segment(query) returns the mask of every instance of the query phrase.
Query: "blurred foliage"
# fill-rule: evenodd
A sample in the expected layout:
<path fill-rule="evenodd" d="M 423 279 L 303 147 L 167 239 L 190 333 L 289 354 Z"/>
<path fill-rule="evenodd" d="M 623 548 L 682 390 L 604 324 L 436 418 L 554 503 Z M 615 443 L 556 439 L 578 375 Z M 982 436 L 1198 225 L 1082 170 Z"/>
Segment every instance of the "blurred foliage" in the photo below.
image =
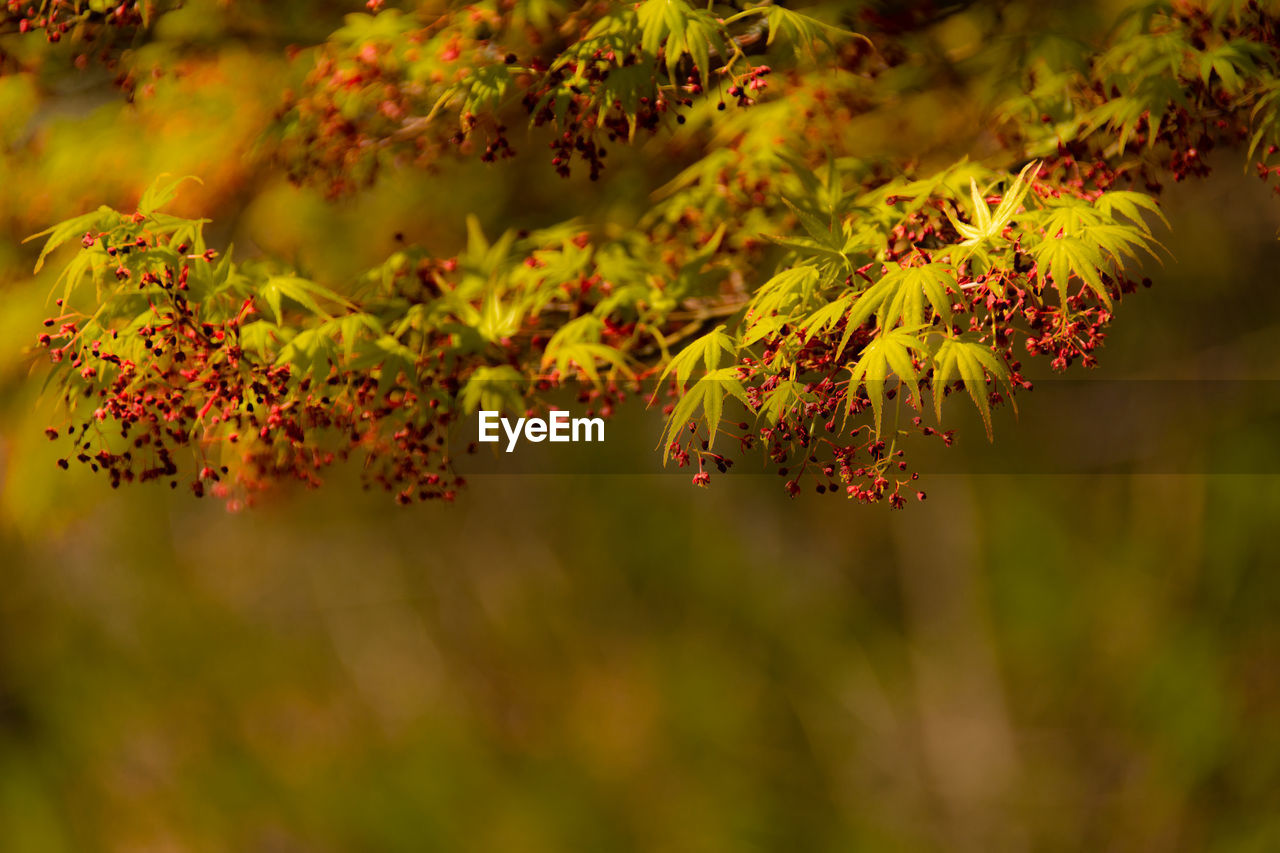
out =
<path fill-rule="evenodd" d="M 489 234 L 583 217 L 617 237 L 646 218 L 655 185 L 675 189 L 694 154 L 659 136 L 612 152 L 607 180 L 595 184 L 516 161 L 391 172 L 361 194 L 331 203 L 320 189 L 293 187 L 266 163 L 272 117 L 303 75 L 285 48 L 321 43 L 363 4 L 190 0 L 142 34 L 117 37 L 113 64 L 76 68 L 74 44 L 0 35 L 0 483 L 0 847 L 16 851 L 1064 850 L 1265 851 L 1280 848 L 1280 588 L 1273 553 L 1280 489 L 1275 477 L 1202 474 L 1215 458 L 1248 461 L 1275 438 L 1240 411 L 1206 411 L 1191 398 L 1172 401 L 1180 417 L 1150 442 L 1181 447 L 1225 420 L 1236 430 L 1190 447 L 1187 473 L 1053 476 L 936 476 L 927 503 L 893 515 L 810 493 L 787 502 L 774 476 L 720 478 L 712 491 L 689 489 L 687 476 L 477 477 L 457 505 L 391 510 L 342 469 L 329 490 L 284 489 L 247 514 L 147 487 L 116 493 L 84 471 L 60 472 L 43 430 L 53 416 L 29 347 L 59 270 L 32 273 L 39 247 L 25 236 L 102 204 L 130 211 L 158 173 L 200 175 L 175 200 L 177 215 L 211 217 L 210 237 L 246 258 L 288 263 L 320 282 L 348 283 L 410 242 L 444 256 L 465 250 L 469 212 Z M 1207 183 L 1172 187 L 1164 200 L 1178 250 L 1141 306 L 1111 338 L 1100 378 L 1280 378 L 1274 343 L 1280 297 L 1265 283 L 1280 259 L 1277 212 L 1266 186 L 1238 176 L 1242 145 Z M 870 151 L 892 152 L 906 140 L 942 169 L 955 149 L 992 144 L 967 92 L 925 86 L 903 65 L 892 108 L 833 118 Z M 979 43 L 994 6 L 959 4 L 932 27 L 908 36 L 912 51 L 985 67 L 1004 45 Z M 1064 52 L 1114 18 L 1116 4 L 1005 4 L 1001 20 L 1059 34 Z M 747 110 L 723 126 L 732 134 L 754 118 Z M 983 439 L 978 422 L 953 452 Z"/>

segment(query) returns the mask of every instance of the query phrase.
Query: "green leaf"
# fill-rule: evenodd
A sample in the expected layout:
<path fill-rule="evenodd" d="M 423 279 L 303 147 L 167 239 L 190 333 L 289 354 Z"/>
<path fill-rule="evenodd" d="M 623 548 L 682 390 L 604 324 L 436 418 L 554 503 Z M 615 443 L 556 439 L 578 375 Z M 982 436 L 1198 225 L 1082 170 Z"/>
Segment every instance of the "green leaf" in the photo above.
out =
<path fill-rule="evenodd" d="M 741 339 L 742 346 L 747 347 L 776 333 L 790 322 L 786 316 L 770 315 L 752 319 Z"/>
<path fill-rule="evenodd" d="M 337 363 L 336 355 L 337 351 L 336 342 L 323 328 L 314 328 L 301 331 L 290 340 L 281 350 L 276 360 L 276 364 L 290 364 L 298 368 L 297 376 L 309 375 L 315 378 L 322 378 L 329 373 L 330 366 Z"/>
<path fill-rule="evenodd" d="M 770 391 L 764 396 L 761 406 L 761 413 L 765 415 L 767 421 L 770 426 L 775 426 L 789 413 L 798 407 L 815 400 L 815 395 L 805 391 L 802 383 L 788 379 L 783 379 Z"/>
<path fill-rule="evenodd" d="M 819 281 L 820 275 L 817 269 L 811 265 L 805 264 L 784 270 L 770 278 L 753 294 L 750 304 L 751 316 L 765 317 L 775 313 L 781 315 L 789 313 L 789 309 L 795 304 L 806 304 Z"/>
<path fill-rule="evenodd" d="M 853 268 L 849 258 L 842 248 L 833 248 L 825 243 L 810 239 L 795 237 L 788 238 L 764 233 L 765 238 L 776 244 L 792 250 L 801 258 L 822 258 L 830 264 L 834 264 L 849 270 Z"/>
<path fill-rule="evenodd" d="M 330 320 L 321 327 L 330 335 L 335 335 L 341 339 L 344 359 L 349 362 L 354 358 L 357 342 L 364 340 L 370 340 L 382 337 L 385 333 L 382 323 L 375 317 L 367 313 L 357 312 Z"/>
<path fill-rule="evenodd" d="M 373 340 L 364 340 L 357 342 L 355 357 L 348 365 L 353 370 L 376 367 L 379 369 L 378 394 L 384 394 L 394 387 L 399 375 L 403 373 L 411 384 L 419 384 L 417 367 L 418 355 L 388 334 Z"/>
<path fill-rule="evenodd" d="M 661 50 L 664 55 L 666 68 L 672 83 L 676 83 L 678 65 L 682 56 L 688 53 L 693 61 L 704 84 L 709 85 L 711 66 L 711 54 L 713 50 L 719 57 L 727 57 L 730 53 L 722 25 L 707 10 L 694 8 L 682 0 L 645 0 L 638 8 L 637 13 L 641 34 L 641 48 L 646 55 L 656 58 Z"/>
<path fill-rule="evenodd" d="M 661 444 L 664 464 L 670 455 L 670 447 L 689 422 L 694 420 L 697 411 L 701 407 L 708 432 L 708 448 L 713 447 L 723 413 L 724 397 L 731 396 L 748 406 L 748 398 L 745 390 L 737 376 L 737 368 L 731 366 L 710 371 L 695 383 L 682 394 L 666 424 Z"/>
<path fill-rule="evenodd" d="M 270 354 L 283 337 L 283 333 L 277 325 L 263 320 L 258 320 L 241 326 L 238 335 L 239 344 L 244 351 L 255 354 L 264 361 L 271 358 Z"/>
<path fill-rule="evenodd" d="M 668 362 L 659 379 L 659 385 L 674 370 L 678 386 L 684 388 L 697 362 L 701 360 L 709 373 L 717 370 L 723 352 L 736 357 L 737 350 L 733 340 L 725 331 L 725 326 L 720 325 L 710 332 L 697 339 Z"/>
<path fill-rule="evenodd" d="M 813 240 L 837 253 L 843 253 L 845 241 L 842 233 L 832 229 L 830 222 L 825 222 L 813 213 L 803 209 L 788 199 L 783 198 L 783 202 L 797 217 L 805 230 Z"/>
<path fill-rule="evenodd" d="M 964 224 L 947 210 L 947 215 L 956 231 L 965 238 L 961 246 L 972 246 L 999 235 L 1014 217 L 1032 187 L 1032 182 L 1027 180 L 1027 174 L 1039 168 L 1039 162 L 1032 162 L 1024 166 L 993 213 L 987 204 L 974 179 L 970 177 L 970 190 L 973 209 L 972 224 Z"/>
<path fill-rule="evenodd" d="M 931 308 L 949 323 L 951 318 L 951 299 L 947 294 L 948 287 L 958 288 L 954 274 L 947 265 L 932 262 L 921 266 L 903 267 L 895 263 L 886 275 L 863 295 L 853 318 L 859 326 L 873 310 L 877 311 L 879 325 L 883 330 L 899 322 L 906 326 L 929 325 Z M 927 298 L 929 309 L 924 306 Z"/>
<path fill-rule="evenodd" d="M 96 256 L 107 257 L 99 251 L 90 250 L 77 253 L 63 269 L 54 285 L 55 292 L 59 285 L 63 285 L 62 298 L 64 305 L 69 305 L 73 293 L 82 280 L 93 272 L 93 265 Z"/>
<path fill-rule="evenodd" d="M 1109 224 L 1109 225 L 1096 225 L 1085 228 L 1082 235 L 1085 240 L 1094 242 L 1102 252 L 1111 257 L 1117 268 L 1122 268 L 1126 259 L 1138 261 L 1140 252 L 1144 253 L 1159 262 L 1160 258 L 1151 245 L 1161 245 L 1152 238 L 1148 238 L 1138 226 Z"/>
<path fill-rule="evenodd" d="M 599 385 L 598 364 L 609 364 L 626 375 L 633 376 L 622 353 L 618 349 L 598 342 L 603 328 L 603 321 L 595 316 L 587 315 L 570 320 L 554 334 L 548 343 L 542 359 L 543 369 L 553 365 L 563 379 L 570 376 L 570 367 L 575 364 L 594 384 Z"/>
<path fill-rule="evenodd" d="M 1101 277 L 1101 269 L 1106 262 L 1100 247 L 1079 238 L 1066 236 L 1046 239 L 1031 251 L 1038 265 L 1040 277 L 1044 282 L 1046 272 L 1053 281 L 1058 293 L 1061 305 L 1065 307 L 1069 295 L 1068 284 L 1071 277 L 1076 277 L 1097 294 L 1107 307 L 1111 307 L 1110 297 Z"/>
<path fill-rule="evenodd" d="M 496 366 L 482 366 L 475 369 L 460 392 L 459 401 L 465 413 L 471 414 L 480 409 L 510 413 L 522 412 L 526 407 L 520 390 L 525 378 L 511 365 Z"/>
<path fill-rule="evenodd" d="M 649 65 L 637 63 L 633 65 L 620 68 L 611 68 L 602 83 L 603 90 L 596 122 L 603 125 L 610 111 L 619 107 L 628 122 L 628 139 L 634 141 L 642 98 L 654 99 L 655 95 L 655 81 L 653 69 Z M 540 107 L 532 112 L 531 123 L 535 121 Z"/>
<path fill-rule="evenodd" d="M 823 43 L 833 48 L 836 46 L 836 36 L 858 37 L 858 34 L 827 24 L 815 18 L 803 14 L 780 5 L 769 5 L 767 15 L 768 36 L 767 44 L 772 45 L 776 38 L 780 36 L 791 45 L 797 54 L 804 53 L 813 54 L 813 46 L 818 43 Z"/>
<path fill-rule="evenodd" d="M 505 65 L 484 65 L 477 68 L 460 84 L 464 93 L 463 98 L 462 113 L 482 114 L 495 111 L 500 107 L 505 96 L 513 81 L 512 69 Z"/>
<path fill-rule="evenodd" d="M 1202 81 L 1208 86 L 1213 74 L 1217 75 L 1226 91 L 1236 93 L 1244 88 L 1244 78 L 1256 75 L 1258 68 L 1255 56 L 1266 56 L 1260 52 L 1261 45 L 1245 40 L 1233 40 L 1201 54 L 1199 65 L 1199 73 Z"/>
<path fill-rule="evenodd" d="M 987 346 L 978 341 L 953 338 L 945 338 L 934 357 L 934 371 L 932 385 L 936 417 L 941 423 L 941 409 L 945 386 L 958 377 L 964 384 L 983 420 L 988 439 L 992 441 L 993 433 L 989 402 L 986 387 L 987 373 L 998 379 L 1007 380 L 1007 371 Z"/>
<path fill-rule="evenodd" d="M 858 362 L 851 368 L 852 376 L 847 396 L 851 409 L 858 388 L 865 387 L 874 411 L 876 435 L 881 433 L 882 412 L 886 381 L 892 372 L 911 388 L 915 400 L 919 403 L 918 373 L 912 363 L 911 352 L 926 353 L 928 348 L 916 335 L 926 327 L 918 326 L 909 328 L 901 327 L 883 333 L 866 345 Z"/>
<path fill-rule="evenodd" d="M 39 273 L 48 255 L 71 239 L 82 236 L 87 232 L 97 230 L 105 230 L 119 223 L 122 218 L 117 212 L 106 206 L 101 206 L 96 211 L 69 219 L 27 237 L 23 243 L 49 235 L 34 267 L 34 273 Z"/>
<path fill-rule="evenodd" d="M 816 335 L 821 334 L 847 315 L 856 295 L 850 292 L 845 294 L 823 306 L 803 320 L 798 327 L 801 333 L 802 340 L 807 341 Z"/>
<path fill-rule="evenodd" d="M 314 282 L 295 276 L 282 275 L 269 277 L 260 292 L 278 323 L 282 321 L 282 305 L 285 298 L 293 301 L 312 314 L 328 319 L 330 315 L 321 307 L 316 298 L 321 297 L 348 307 L 354 307 L 342 296 Z"/>
<path fill-rule="evenodd" d="M 1169 223 L 1155 199 L 1147 195 L 1131 191 L 1112 191 L 1103 194 L 1094 203 L 1095 209 L 1114 220 L 1116 214 L 1121 214 L 1142 229 L 1149 237 L 1152 233 L 1143 213 L 1148 213 L 1157 217 L 1165 224 L 1166 228 L 1170 227 Z"/>
<path fill-rule="evenodd" d="M 145 216 L 149 216 L 159 209 L 169 204 L 176 196 L 178 188 L 186 181 L 194 181 L 199 184 L 203 184 L 202 180 L 195 176 L 186 176 L 173 178 L 169 173 L 159 175 L 156 179 L 141 196 L 137 208 L 138 212 Z"/>
<path fill-rule="evenodd" d="M 480 335 L 490 342 L 497 342 L 516 333 L 520 328 L 523 321 L 523 314 L 518 303 L 514 301 L 504 305 L 498 293 L 490 289 L 485 296 L 480 315 L 480 322 L 476 328 Z"/>

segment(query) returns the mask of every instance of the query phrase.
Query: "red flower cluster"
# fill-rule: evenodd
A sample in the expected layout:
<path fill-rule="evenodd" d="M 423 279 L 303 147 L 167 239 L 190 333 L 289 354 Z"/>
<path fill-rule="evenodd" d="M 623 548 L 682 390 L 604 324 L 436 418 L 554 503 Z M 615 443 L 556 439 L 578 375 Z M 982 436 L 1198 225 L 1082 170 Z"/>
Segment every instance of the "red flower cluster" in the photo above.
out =
<path fill-rule="evenodd" d="M 258 312 L 257 299 L 249 297 L 215 323 L 204 319 L 214 312 L 192 301 L 189 281 L 195 265 L 213 265 L 216 253 L 207 252 L 138 277 L 137 288 L 144 293 L 154 321 L 125 331 L 97 329 L 98 337 L 88 338 L 84 324 L 51 317 L 44 324 L 57 330 L 38 336 L 54 363 L 67 362 L 76 373 L 81 418 L 64 434 L 72 449 L 58 464 L 66 469 L 70 457 L 108 475 L 113 483 L 166 479 L 176 488 L 181 470 L 188 470 L 188 485 L 197 497 L 210 493 L 227 500 L 233 509 L 273 482 L 294 479 L 315 487 L 321 470 L 356 453 L 364 453 L 366 481 L 396 493 L 399 500 L 453 498 L 461 479 L 451 474 L 445 436 L 456 414 L 399 375 L 387 381 L 367 370 L 343 370 L 334 365 L 324 378 L 298 377 L 289 364 L 276 364 L 245 348 L 242 333 Z M 113 256 L 170 248 L 141 238 L 134 242 L 104 247 Z M 125 282 L 132 275 L 122 262 L 115 277 Z M 104 237 L 87 233 L 88 246 Z M 60 432 L 51 426 L 46 433 L 55 440 Z"/>
<path fill-rule="evenodd" d="M 10 28 L 20 33 L 42 31 L 49 42 L 59 42 L 76 27 L 81 31 L 85 40 L 93 40 L 95 29 L 105 26 L 124 29 L 142 26 L 149 16 L 148 5 L 154 6 L 154 0 L 123 0 L 110 6 L 106 11 L 96 12 L 81 3 L 75 3 L 70 0 L 53 0 L 49 2 L 36 2 L 32 0 L 6 0 L 0 14 L 0 31 Z"/>

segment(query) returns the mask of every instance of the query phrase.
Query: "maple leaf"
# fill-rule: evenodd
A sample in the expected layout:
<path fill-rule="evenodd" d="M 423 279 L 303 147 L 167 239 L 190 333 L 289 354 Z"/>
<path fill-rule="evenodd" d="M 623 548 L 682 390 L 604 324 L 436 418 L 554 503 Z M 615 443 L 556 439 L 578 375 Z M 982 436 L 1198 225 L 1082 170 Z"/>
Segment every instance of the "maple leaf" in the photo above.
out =
<path fill-rule="evenodd" d="M 1032 186 L 1032 182 L 1026 180 L 1026 176 L 1040 165 L 1035 161 L 1024 166 L 996 209 L 992 212 L 973 178 L 970 179 L 971 198 L 974 205 L 973 224 L 965 224 L 948 210 L 947 215 L 954 228 L 965 240 L 958 245 L 966 247 L 973 246 L 1001 233 L 1013 218 Z"/>

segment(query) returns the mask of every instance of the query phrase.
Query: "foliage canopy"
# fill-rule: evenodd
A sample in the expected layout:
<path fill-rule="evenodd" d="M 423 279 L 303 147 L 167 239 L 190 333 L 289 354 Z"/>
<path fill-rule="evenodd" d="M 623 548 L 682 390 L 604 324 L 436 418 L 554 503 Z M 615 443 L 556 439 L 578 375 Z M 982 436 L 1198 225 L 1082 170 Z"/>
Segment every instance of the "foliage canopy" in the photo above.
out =
<path fill-rule="evenodd" d="M 917 3 L 695 4 L 680 0 L 631 2 L 371 3 L 313 46 L 290 48 L 292 75 L 243 160 L 342 204 L 415 170 L 444 177 L 469 161 L 517 160 L 522 175 L 549 167 L 573 186 L 644 177 L 645 210 L 622 224 L 589 203 L 571 219 L 494 228 L 469 215 L 456 251 L 404 243 L 355 281 L 328 280 L 260 250 L 242 254 L 206 236 L 209 221 L 170 212 L 183 179 L 163 175 L 131 207 L 102 207 L 46 229 L 36 266 L 57 265 L 56 311 L 38 338 L 68 423 L 48 430 L 79 461 L 119 482 L 186 479 L 198 496 L 210 490 L 237 503 L 281 479 L 317 483 L 324 467 L 356 454 L 370 480 L 406 501 L 456 495 L 449 435 L 476 408 L 537 411 L 567 386 L 601 414 L 634 397 L 665 407 L 660 452 L 704 485 L 739 452 L 762 452 L 787 471 L 790 494 L 808 477 L 821 490 L 900 507 L 917 487 L 906 455 L 915 440 L 953 441 L 942 400 L 960 391 L 994 437 L 996 411 L 1047 372 L 1092 365 L 1121 299 L 1136 290 L 1143 262 L 1163 256 L 1156 199 L 1165 183 L 1207 174 L 1210 149 L 1235 146 L 1264 180 L 1280 174 L 1280 17 L 1268 2 L 1138 3 L 1080 33 L 1033 3 Z M 99 62 L 118 72 L 122 98 L 137 99 L 144 59 L 166 75 L 152 40 L 172 20 L 213 13 L 197 4 L 9 2 L 0 26 L 88 68 Z M 927 127 L 910 126 L 923 103 Z"/>

